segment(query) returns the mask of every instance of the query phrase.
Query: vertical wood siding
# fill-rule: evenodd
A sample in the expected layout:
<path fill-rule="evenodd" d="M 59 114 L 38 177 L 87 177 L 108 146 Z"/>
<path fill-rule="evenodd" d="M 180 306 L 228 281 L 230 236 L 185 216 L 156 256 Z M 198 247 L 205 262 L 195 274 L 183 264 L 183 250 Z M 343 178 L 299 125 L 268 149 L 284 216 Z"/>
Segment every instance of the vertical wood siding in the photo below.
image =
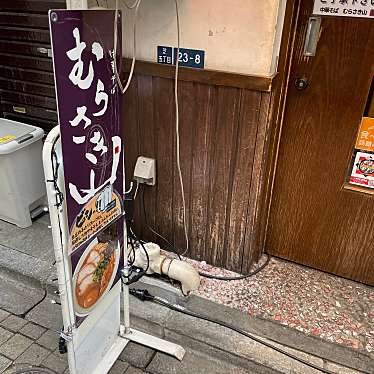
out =
<path fill-rule="evenodd" d="M 253 262 L 257 261 L 262 251 L 259 222 L 261 213 L 261 202 L 265 179 L 264 172 L 267 152 L 268 116 L 270 93 L 232 87 L 211 85 L 188 81 L 179 81 L 181 164 L 185 188 L 188 232 L 190 241 L 190 257 L 238 271 L 248 271 Z M 127 186 L 131 181 L 136 160 L 139 155 L 157 158 L 157 184 L 153 187 L 140 187 L 136 203 L 135 224 L 136 230 L 144 239 L 156 241 L 166 249 L 166 244 L 159 240 L 145 227 L 141 206 L 141 194 L 145 194 L 148 222 L 182 252 L 185 247 L 182 202 L 176 162 L 175 125 L 175 116 L 173 94 L 174 84 L 173 79 L 137 74 L 123 100 L 123 125 L 125 144 Z"/>

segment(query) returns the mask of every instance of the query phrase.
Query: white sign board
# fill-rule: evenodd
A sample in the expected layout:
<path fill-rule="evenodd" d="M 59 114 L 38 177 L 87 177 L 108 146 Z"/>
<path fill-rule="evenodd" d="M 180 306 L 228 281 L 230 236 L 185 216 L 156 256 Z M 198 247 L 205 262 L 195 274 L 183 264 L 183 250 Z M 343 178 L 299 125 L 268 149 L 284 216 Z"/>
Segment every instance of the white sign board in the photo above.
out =
<path fill-rule="evenodd" d="M 313 14 L 317 15 L 334 16 L 346 17 L 369 18 L 374 18 L 374 0 L 315 0 L 314 5 Z"/>

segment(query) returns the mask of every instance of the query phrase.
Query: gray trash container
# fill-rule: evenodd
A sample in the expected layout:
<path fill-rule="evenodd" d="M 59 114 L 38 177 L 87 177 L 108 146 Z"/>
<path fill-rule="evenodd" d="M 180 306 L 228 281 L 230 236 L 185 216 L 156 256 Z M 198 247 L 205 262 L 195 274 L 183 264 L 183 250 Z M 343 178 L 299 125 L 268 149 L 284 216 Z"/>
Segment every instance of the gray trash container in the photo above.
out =
<path fill-rule="evenodd" d="M 13 223 L 20 227 L 25 228 L 32 224 L 31 217 L 31 213 L 36 211 L 45 204 L 46 194 L 44 179 L 42 159 L 42 140 L 44 133 L 42 129 L 11 120 L 0 118 L 0 219 Z"/>

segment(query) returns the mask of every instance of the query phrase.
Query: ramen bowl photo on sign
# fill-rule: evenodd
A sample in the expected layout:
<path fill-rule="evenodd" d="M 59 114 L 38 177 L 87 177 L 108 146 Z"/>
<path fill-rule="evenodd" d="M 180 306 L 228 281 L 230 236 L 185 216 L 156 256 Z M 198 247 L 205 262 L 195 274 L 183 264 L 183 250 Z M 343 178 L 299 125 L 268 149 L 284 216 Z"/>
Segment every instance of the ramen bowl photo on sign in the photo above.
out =
<path fill-rule="evenodd" d="M 120 257 L 120 246 L 118 241 L 113 241 L 101 242 L 96 238 L 90 243 L 81 256 L 74 273 L 73 278 L 73 290 L 75 311 L 78 316 L 85 316 L 91 312 L 100 300 L 111 288 L 115 279 Z"/>

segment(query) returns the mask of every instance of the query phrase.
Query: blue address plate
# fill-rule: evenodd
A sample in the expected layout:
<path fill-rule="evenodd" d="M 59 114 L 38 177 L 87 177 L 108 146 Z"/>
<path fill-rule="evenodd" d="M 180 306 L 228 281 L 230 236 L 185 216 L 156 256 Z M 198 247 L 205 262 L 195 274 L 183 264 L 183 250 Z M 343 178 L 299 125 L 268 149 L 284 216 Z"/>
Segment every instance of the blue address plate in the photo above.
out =
<path fill-rule="evenodd" d="M 205 51 L 192 49 L 180 48 L 179 51 L 179 59 L 178 57 L 179 65 L 181 66 L 204 69 L 205 55 Z M 177 48 L 174 48 L 174 64 L 176 63 L 177 53 Z"/>
<path fill-rule="evenodd" d="M 180 48 L 178 56 L 179 66 L 182 66 L 194 68 L 204 69 L 205 63 L 205 51 L 203 50 Z M 163 64 L 175 65 L 177 57 L 177 48 L 174 48 L 166 46 L 157 46 L 157 62 Z"/>

